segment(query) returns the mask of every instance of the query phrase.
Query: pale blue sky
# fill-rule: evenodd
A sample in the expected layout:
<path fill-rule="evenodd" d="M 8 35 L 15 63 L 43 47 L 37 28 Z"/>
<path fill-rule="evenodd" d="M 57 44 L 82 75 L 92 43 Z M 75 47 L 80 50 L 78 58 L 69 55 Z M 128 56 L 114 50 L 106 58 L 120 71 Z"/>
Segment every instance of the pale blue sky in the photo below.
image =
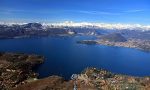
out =
<path fill-rule="evenodd" d="M 19 21 L 26 22 L 59 22 L 66 21 L 85 22 L 95 22 L 114 23 L 129 23 L 150 24 L 150 0 L 0 0 L 0 21 L 6 21 L 11 22 L 16 21 L 21 22 Z"/>

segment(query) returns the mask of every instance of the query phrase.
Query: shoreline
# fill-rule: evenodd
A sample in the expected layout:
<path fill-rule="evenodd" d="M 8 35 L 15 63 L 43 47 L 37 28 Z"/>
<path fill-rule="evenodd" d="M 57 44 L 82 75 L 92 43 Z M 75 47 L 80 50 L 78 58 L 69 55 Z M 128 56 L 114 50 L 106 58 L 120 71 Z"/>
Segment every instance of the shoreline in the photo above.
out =
<path fill-rule="evenodd" d="M 94 45 L 95 44 L 100 45 L 113 46 L 120 47 L 131 48 L 143 51 L 148 52 L 150 52 L 150 41 L 148 40 L 133 39 L 130 39 L 125 42 L 115 42 L 100 40 L 87 40 L 77 41 L 77 43 L 81 44 Z"/>
<path fill-rule="evenodd" d="M 63 77 L 57 76 L 52 76 L 54 75 L 47 77 L 38 79 L 38 74 L 36 73 L 32 70 L 35 66 L 43 63 L 44 61 L 44 57 L 42 56 L 32 54 L 32 55 L 20 53 L 0 53 L 0 70 L 2 70 L 0 74 L 0 89 L 3 90 L 7 89 L 16 90 L 44 90 L 42 89 L 50 90 L 52 89 L 57 90 L 61 89 L 66 90 L 70 90 L 74 88 L 74 82 L 76 82 L 77 88 L 78 89 L 82 90 L 89 89 L 95 90 L 99 89 L 104 90 L 108 90 L 112 88 L 114 89 L 118 89 L 120 90 L 129 88 L 132 89 L 150 89 L 150 78 L 149 76 L 141 77 L 132 76 L 120 74 L 113 73 L 105 70 L 103 69 L 92 68 L 92 67 L 87 68 L 84 70 L 79 74 L 73 74 L 74 78 L 67 80 L 66 81 Z"/>
<path fill-rule="evenodd" d="M 63 89 L 64 90 L 69 90 L 73 89 L 74 85 L 74 82 L 77 82 L 77 89 L 83 90 L 88 89 L 96 90 L 99 89 L 103 90 L 116 89 L 123 89 L 127 88 L 134 89 L 140 88 L 141 89 L 146 89 L 146 88 L 150 89 L 150 77 L 138 77 L 120 74 L 116 74 L 105 70 L 103 69 L 92 68 L 92 67 L 87 68 L 84 70 L 79 74 L 74 74 L 74 76 L 78 76 L 74 79 L 70 79 L 66 81 L 63 77 L 57 76 L 52 76 L 54 75 L 47 77 L 38 79 L 38 74 L 31 70 L 35 67 L 35 66 L 43 63 L 44 61 L 44 57 L 42 56 L 32 54 L 32 55 L 20 53 L 0 53 L 0 70 L 2 70 L 0 76 L 0 88 L 3 90 L 7 89 L 16 90 L 44 90 L 42 89 L 51 90 L 52 88 L 55 90 Z"/>
<path fill-rule="evenodd" d="M 67 81 L 62 77 L 58 76 L 51 76 L 41 79 L 36 80 L 23 85 L 21 85 L 12 89 L 13 90 L 42 90 L 44 89 L 49 90 L 53 89 L 54 90 L 72 90 L 75 86 L 73 85 L 76 85 L 76 89 L 83 90 L 89 90 L 87 89 L 96 90 L 112 90 L 110 89 L 119 90 L 123 90 L 128 89 L 135 90 L 139 89 L 140 90 L 146 90 L 150 89 L 150 77 L 137 77 L 125 75 L 111 73 L 111 72 L 102 69 L 92 68 L 85 68 L 87 69 L 83 70 L 81 74 L 75 74 L 71 75 L 74 76 L 73 78 Z"/>

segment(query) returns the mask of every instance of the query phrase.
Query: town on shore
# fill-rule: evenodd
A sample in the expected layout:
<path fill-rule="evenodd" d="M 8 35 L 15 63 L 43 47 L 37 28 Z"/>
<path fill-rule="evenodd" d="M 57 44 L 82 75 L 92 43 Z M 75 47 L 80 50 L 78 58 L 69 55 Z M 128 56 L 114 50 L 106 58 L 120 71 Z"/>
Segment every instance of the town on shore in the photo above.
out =
<path fill-rule="evenodd" d="M 87 40 L 77 41 L 77 43 L 84 44 L 92 45 L 90 44 L 94 45 L 92 44 L 97 44 L 111 46 L 123 47 L 132 48 L 138 49 L 144 51 L 148 51 L 149 53 L 150 49 L 150 40 L 139 39 L 131 38 L 127 39 L 120 34 L 116 33 L 111 34 L 106 35 L 98 36 L 98 39 L 94 40 Z"/>

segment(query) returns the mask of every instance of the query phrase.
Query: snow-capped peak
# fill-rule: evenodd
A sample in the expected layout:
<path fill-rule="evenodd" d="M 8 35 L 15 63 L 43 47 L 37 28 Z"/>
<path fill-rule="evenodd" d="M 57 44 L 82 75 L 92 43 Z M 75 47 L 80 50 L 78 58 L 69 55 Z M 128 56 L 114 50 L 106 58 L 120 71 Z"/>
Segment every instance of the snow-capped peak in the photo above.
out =
<path fill-rule="evenodd" d="M 70 21 L 66 21 L 62 23 L 53 23 L 47 24 L 48 26 L 53 25 L 55 27 L 67 27 L 65 26 L 70 27 L 85 27 L 89 28 L 87 27 L 91 28 L 89 27 L 94 28 L 99 28 L 106 29 L 110 29 L 115 30 L 113 29 L 118 30 L 122 30 L 126 29 L 133 30 L 150 30 L 150 25 L 146 25 L 134 24 L 123 24 L 119 23 L 115 24 L 105 23 L 93 23 L 83 22 L 77 23 Z"/>

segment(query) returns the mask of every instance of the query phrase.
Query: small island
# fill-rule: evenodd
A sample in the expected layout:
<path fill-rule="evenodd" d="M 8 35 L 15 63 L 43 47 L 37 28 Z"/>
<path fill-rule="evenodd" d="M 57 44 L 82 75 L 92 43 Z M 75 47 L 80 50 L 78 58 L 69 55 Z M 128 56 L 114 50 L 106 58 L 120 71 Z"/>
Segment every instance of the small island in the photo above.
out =
<path fill-rule="evenodd" d="M 97 44 L 97 41 L 93 40 L 84 40 L 80 41 L 77 41 L 78 44 L 86 44 L 90 45 Z"/>

